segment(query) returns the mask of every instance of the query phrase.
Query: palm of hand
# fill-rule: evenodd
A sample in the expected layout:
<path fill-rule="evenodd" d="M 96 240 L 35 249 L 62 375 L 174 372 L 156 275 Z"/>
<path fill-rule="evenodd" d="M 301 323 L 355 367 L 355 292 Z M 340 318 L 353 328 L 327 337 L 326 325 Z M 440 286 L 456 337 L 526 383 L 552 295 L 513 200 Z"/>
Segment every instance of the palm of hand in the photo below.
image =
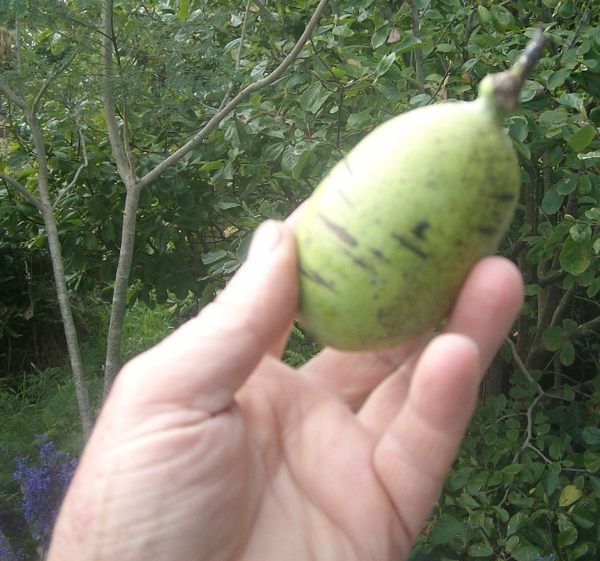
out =
<path fill-rule="evenodd" d="M 48 561 L 67 559 L 181 561 L 278 560 L 396 560 L 405 556 L 432 507 L 470 417 L 480 376 L 511 324 L 521 301 L 520 280 L 513 266 L 492 258 L 474 270 L 442 335 L 421 349 L 418 342 L 384 353 L 343 353 L 327 349 L 297 372 L 275 359 L 281 354 L 281 341 L 296 308 L 295 265 L 292 239 L 288 232 L 272 253 L 250 259 L 215 303 L 156 347 L 135 359 L 123 369 L 103 410 L 60 514 Z"/>

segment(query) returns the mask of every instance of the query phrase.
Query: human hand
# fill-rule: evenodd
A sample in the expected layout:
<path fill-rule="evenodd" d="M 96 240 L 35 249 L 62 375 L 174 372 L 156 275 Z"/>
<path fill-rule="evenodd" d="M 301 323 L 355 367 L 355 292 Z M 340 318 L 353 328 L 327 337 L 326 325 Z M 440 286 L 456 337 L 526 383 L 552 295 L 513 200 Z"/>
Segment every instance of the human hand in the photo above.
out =
<path fill-rule="evenodd" d="M 514 265 L 500 257 L 485 258 L 473 270 L 442 333 L 426 343 L 423 338 L 386 352 L 350 353 L 327 349 L 296 371 L 279 361 L 297 305 L 297 279 L 294 242 L 290 228 L 270 221 L 259 228 L 248 259 L 216 301 L 158 345 L 130 361 L 119 374 L 87 446 L 57 521 L 48 561 L 205 561 L 398 560 L 406 557 L 433 506 L 472 414 L 481 377 L 510 327 L 522 303 L 522 280 Z"/>

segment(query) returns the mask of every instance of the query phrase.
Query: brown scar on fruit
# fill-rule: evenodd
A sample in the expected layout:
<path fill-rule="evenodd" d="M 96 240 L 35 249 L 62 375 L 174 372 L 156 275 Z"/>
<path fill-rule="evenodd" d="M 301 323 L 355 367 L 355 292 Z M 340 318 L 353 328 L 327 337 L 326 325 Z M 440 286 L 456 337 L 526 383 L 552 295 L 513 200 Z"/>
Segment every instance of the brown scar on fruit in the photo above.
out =
<path fill-rule="evenodd" d="M 392 233 L 392 237 L 400 243 L 406 248 L 421 258 L 425 260 L 429 257 L 427 253 L 422 250 L 412 242 L 400 234 L 396 233 Z"/>
<path fill-rule="evenodd" d="M 340 239 L 346 244 L 353 246 L 357 246 L 357 240 L 346 230 L 341 226 L 329 220 L 326 216 L 319 212 L 319 217 L 326 226 L 329 229 Z"/>
<path fill-rule="evenodd" d="M 326 280 L 318 273 L 314 271 L 308 271 L 304 269 L 300 268 L 300 274 L 304 276 L 308 279 L 315 283 L 320 285 L 329 290 L 335 292 L 335 283 Z"/>

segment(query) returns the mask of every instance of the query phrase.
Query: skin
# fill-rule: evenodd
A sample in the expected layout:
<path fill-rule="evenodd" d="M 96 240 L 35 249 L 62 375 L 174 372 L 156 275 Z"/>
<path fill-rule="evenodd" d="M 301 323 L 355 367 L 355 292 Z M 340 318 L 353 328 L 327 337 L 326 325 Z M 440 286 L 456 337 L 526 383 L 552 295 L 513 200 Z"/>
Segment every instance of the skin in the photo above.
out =
<path fill-rule="evenodd" d="M 405 558 L 431 511 L 471 416 L 481 378 L 523 304 L 521 275 L 508 260 L 488 257 L 474 266 L 443 332 L 428 341 L 416 340 L 383 353 L 348 353 L 326 349 L 297 372 L 279 361 L 296 309 L 298 291 L 295 246 L 291 229 L 282 223 L 266 222 L 257 233 L 247 261 L 216 301 L 154 348 L 131 360 L 119 374 L 83 455 L 57 522 L 47 561 L 207 561 L 396 560 Z"/>

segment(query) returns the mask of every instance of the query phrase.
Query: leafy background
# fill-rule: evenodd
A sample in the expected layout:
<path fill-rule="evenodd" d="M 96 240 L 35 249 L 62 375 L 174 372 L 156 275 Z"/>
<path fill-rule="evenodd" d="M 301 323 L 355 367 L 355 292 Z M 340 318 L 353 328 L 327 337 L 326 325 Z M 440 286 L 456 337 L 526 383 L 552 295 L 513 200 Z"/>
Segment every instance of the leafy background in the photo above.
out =
<path fill-rule="evenodd" d="M 600 9 L 594 1 L 570 0 L 513 1 L 427 0 L 383 2 L 338 0 L 332 2 L 292 68 L 275 83 L 241 103 L 202 144 L 142 191 L 123 345 L 123 361 L 152 344 L 211 300 L 243 260 L 254 228 L 266 218 L 283 218 L 309 194 L 329 168 L 379 122 L 412 108 L 451 99 L 473 99 L 483 75 L 510 66 L 538 25 L 544 26 L 552 43 L 523 90 L 521 108 L 505 122 L 520 159 L 523 188 L 518 210 L 500 251 L 518 264 L 526 280 L 526 303 L 508 341 L 496 359 L 482 388 L 481 404 L 443 494 L 412 557 L 435 560 L 514 559 L 518 561 L 595 559 L 600 541 L 600 268 Z M 75 61 L 53 82 L 37 112 L 49 156 L 50 183 L 69 286 L 94 403 L 100 404 L 102 361 L 123 216 L 124 191 L 107 138 L 99 84 L 102 76 L 99 2 L 11 0 L 0 5 L 0 63 L 3 81 L 16 85 L 13 30 L 18 22 L 25 81 L 34 93 L 77 48 Z M 249 2 L 188 0 L 114 0 L 112 9 L 120 48 L 113 96 L 129 129 L 133 153 L 142 171 L 151 169 L 198 130 L 214 114 L 225 96 L 264 76 L 291 50 L 317 3 L 310 0 Z M 39 550 L 20 520 L 23 513 L 21 488 L 13 476 L 16 457 L 36 455 L 36 435 L 46 434 L 61 449 L 77 456 L 83 443 L 54 290 L 45 228 L 37 209 L 6 183 L 0 183 L 0 444 L 0 528 L 25 558 L 37 558 Z M 17 108 L 0 95 L 0 169 L 35 192 L 37 168 L 29 130 Z M 296 327 L 285 355 L 290 364 L 300 365 L 318 349 Z"/>

